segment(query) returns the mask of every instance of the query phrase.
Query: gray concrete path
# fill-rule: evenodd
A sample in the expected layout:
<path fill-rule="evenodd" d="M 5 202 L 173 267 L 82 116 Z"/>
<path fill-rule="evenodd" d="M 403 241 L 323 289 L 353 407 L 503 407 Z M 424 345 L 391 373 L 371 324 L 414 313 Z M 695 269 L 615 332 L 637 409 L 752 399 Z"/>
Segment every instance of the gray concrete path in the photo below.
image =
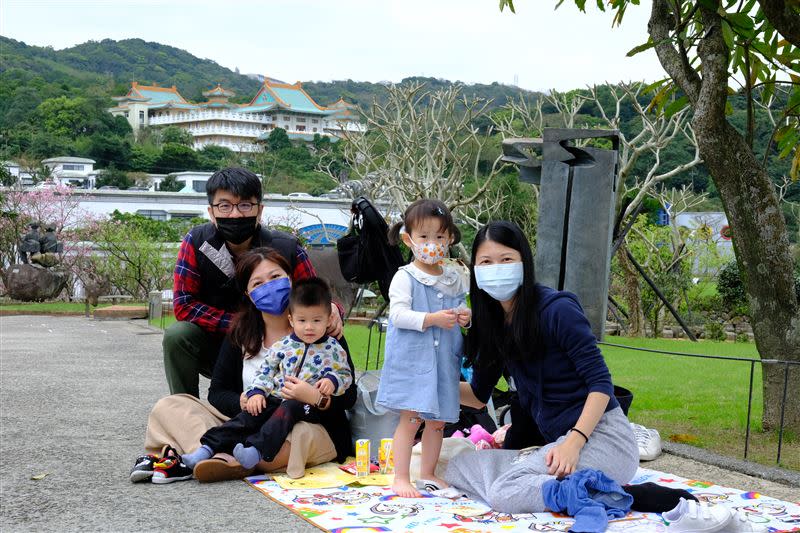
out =
<path fill-rule="evenodd" d="M 160 333 L 146 326 L 144 321 L 99 321 L 76 317 L 17 316 L 0 318 L 0 531 L 256 531 L 319 531 L 240 481 L 199 485 L 195 480 L 164 485 L 133 484 L 128 481 L 129 470 L 142 447 L 148 412 L 156 400 L 168 393 L 163 371 Z M 30 477 L 44 473 L 49 474 L 38 482 Z"/>
<path fill-rule="evenodd" d="M 177 482 L 169 485 L 131 484 L 127 475 L 134 459 L 141 451 L 148 412 L 157 399 L 167 394 L 161 358 L 161 334 L 141 321 L 102 321 L 73 317 L 18 316 L 0 318 L 0 531 L 181 531 L 196 530 L 219 531 L 264 530 L 273 532 L 318 530 L 239 481 L 201 485 L 195 481 Z M 689 478 L 713 481 L 721 485 L 745 489 L 788 500 L 798 500 L 798 489 L 753 478 L 667 454 L 644 466 Z M 38 482 L 30 477 L 45 473 L 49 474 Z"/>

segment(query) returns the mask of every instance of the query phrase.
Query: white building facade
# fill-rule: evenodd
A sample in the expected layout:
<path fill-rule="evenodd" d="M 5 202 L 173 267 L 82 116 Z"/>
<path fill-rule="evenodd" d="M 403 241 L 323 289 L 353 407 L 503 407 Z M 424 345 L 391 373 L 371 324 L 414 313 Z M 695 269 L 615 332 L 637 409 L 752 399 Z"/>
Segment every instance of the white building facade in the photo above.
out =
<path fill-rule="evenodd" d="M 86 158 L 62 156 L 43 160 L 41 164 L 50 170 L 53 182 L 60 185 L 94 188 L 98 172 L 94 168 L 95 161 L 91 159 Z"/>
<path fill-rule="evenodd" d="M 177 126 L 193 134 L 195 150 L 210 145 L 222 146 L 237 152 L 253 152 L 261 150 L 260 141 L 264 141 L 275 128 L 283 128 L 292 140 L 312 141 L 315 134 L 336 139 L 346 131 L 357 133 L 365 131 L 365 126 L 358 122 L 357 107 L 341 100 L 328 107 L 319 105 L 304 91 L 300 82 L 290 85 L 267 77 L 258 91 L 248 104 L 235 104 L 228 101 L 236 94 L 219 86 L 203 93 L 208 101 L 200 103 L 192 103 L 185 100 L 175 87 L 146 86 L 133 82 L 127 95 L 114 98 L 119 104 L 109 110 L 115 116 L 126 116 L 135 133 L 147 127 Z"/>
<path fill-rule="evenodd" d="M 347 199 L 330 199 L 311 197 L 297 198 L 279 195 L 265 195 L 262 200 L 264 207 L 261 221 L 268 226 L 284 226 L 296 229 L 310 246 L 327 246 L 335 244 L 336 240 L 345 234 L 349 225 L 351 200 Z M 78 200 L 80 210 L 93 217 L 106 217 L 116 210 L 122 213 L 133 213 L 158 220 L 203 218 L 209 220 L 207 195 L 194 192 L 131 192 L 123 190 L 102 190 L 94 191 L 76 190 L 72 192 Z"/>

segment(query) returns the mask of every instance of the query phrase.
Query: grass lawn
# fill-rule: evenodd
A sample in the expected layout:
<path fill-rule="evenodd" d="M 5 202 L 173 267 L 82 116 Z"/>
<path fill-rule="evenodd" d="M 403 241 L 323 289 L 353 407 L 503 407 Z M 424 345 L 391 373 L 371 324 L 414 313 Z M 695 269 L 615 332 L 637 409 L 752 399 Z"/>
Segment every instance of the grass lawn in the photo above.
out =
<path fill-rule="evenodd" d="M 607 346 L 601 346 L 615 383 L 631 390 L 635 396 L 628 416 L 633 421 L 659 430 L 663 439 L 681 442 L 708 449 L 721 454 L 739 458 L 743 456 L 747 409 L 747 401 L 750 365 L 746 363 L 668 356 Z M 755 344 L 705 341 L 694 343 L 684 340 L 607 337 L 609 343 L 667 351 L 734 357 L 758 357 Z M 762 432 L 761 420 L 762 410 L 761 369 L 757 364 L 755 370 L 750 442 L 748 459 L 767 465 L 774 465 L 777 451 L 777 432 Z M 345 332 L 356 369 L 363 370 L 367 361 L 368 327 L 360 325 L 346 325 Z M 781 466 L 800 471 L 800 438 L 784 431 Z M 373 330 L 369 367 L 374 368 L 377 352 L 377 330 Z M 166 326 L 174 322 L 174 316 L 165 317 Z M 160 327 L 160 319 L 151 322 L 155 327 Z"/>
<path fill-rule="evenodd" d="M 4 303 L 0 304 L 0 311 L 5 311 L 19 313 L 29 312 L 35 314 L 83 314 L 85 311 L 85 302 L 15 302 L 13 303 Z M 101 304 L 96 307 L 106 307 L 112 304 Z"/>
<path fill-rule="evenodd" d="M 604 345 L 602 349 L 615 383 L 633 391 L 634 397 L 629 416 L 632 421 L 658 429 L 662 438 L 710 449 L 718 453 L 741 458 L 744 450 L 750 363 L 700 359 L 640 352 Z M 707 341 L 695 343 L 683 340 L 606 337 L 610 343 L 668 351 L 734 357 L 758 357 L 755 345 Z M 777 431 L 764 433 L 761 424 L 762 408 L 761 373 L 760 365 L 755 365 L 750 444 L 748 459 L 769 465 L 775 465 L 778 438 Z M 800 471 L 800 443 L 796 435 L 784 431 L 781 466 Z"/>

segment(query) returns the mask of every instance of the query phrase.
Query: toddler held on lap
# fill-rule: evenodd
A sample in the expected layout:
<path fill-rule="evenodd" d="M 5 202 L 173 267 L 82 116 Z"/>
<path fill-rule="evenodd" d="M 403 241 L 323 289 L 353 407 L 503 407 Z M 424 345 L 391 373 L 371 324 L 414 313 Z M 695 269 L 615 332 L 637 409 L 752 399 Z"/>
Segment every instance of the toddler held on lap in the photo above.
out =
<path fill-rule="evenodd" d="M 290 322 L 293 332 L 268 348 L 265 360 L 255 380 L 245 391 L 247 399 L 240 414 L 220 426 L 210 429 L 201 439 L 202 446 L 193 452 L 182 456 L 184 462 L 189 468 L 219 452 L 232 453 L 244 468 L 252 468 L 262 460 L 271 461 L 280 449 L 294 425 L 301 421 L 319 423 L 320 409 L 326 408 L 331 396 L 341 395 L 350 385 L 353 379 L 344 349 L 335 339 L 326 334 L 331 314 L 331 293 L 327 284 L 317 277 L 299 281 L 292 287 L 288 276 L 274 277 L 266 272 L 263 280 L 251 279 L 252 288 L 248 287 L 248 295 L 258 309 L 264 313 L 278 315 L 284 313 L 288 305 Z M 315 406 L 285 396 L 284 385 L 304 381 L 315 386 L 321 395 Z"/>

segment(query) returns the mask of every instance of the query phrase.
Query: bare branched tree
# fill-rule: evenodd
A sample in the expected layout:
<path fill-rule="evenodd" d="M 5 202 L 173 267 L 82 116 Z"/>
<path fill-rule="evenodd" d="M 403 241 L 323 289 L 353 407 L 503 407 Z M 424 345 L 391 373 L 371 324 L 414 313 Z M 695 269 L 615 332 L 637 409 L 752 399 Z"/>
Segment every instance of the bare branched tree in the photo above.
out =
<path fill-rule="evenodd" d="M 485 216 L 498 208 L 502 199 L 485 197 L 501 167 L 499 156 L 485 177 L 479 170 L 479 164 L 490 137 L 474 127 L 475 120 L 486 113 L 488 101 L 463 96 L 460 86 L 429 92 L 422 83 L 399 86 L 389 85 L 386 103 L 374 102 L 365 113 L 368 134 L 343 130 L 344 143 L 343 150 L 351 171 L 346 182 L 329 167 L 320 167 L 343 188 L 385 200 L 391 212 L 402 212 L 409 203 L 419 198 L 436 198 L 448 205 L 455 217 L 473 225 L 479 224 L 474 214 L 478 205 Z M 473 182 L 476 187 L 466 187 Z"/>
<path fill-rule="evenodd" d="M 685 109 L 669 116 L 663 113 L 653 113 L 641 105 L 638 99 L 645 86 L 640 83 L 621 83 L 617 85 L 607 85 L 614 104 L 612 109 L 606 109 L 599 98 L 598 87 L 594 86 L 589 89 L 592 96 L 591 100 L 597 106 L 606 127 L 620 130 L 620 169 L 617 189 L 619 197 L 618 206 L 626 193 L 635 190 L 636 194 L 623 213 L 623 220 L 632 214 L 638 206 L 658 184 L 698 165 L 702 162 L 694 133 L 690 126 L 688 113 Z M 662 169 L 661 152 L 678 136 L 685 137 L 695 149 L 694 158 L 669 169 Z M 625 107 L 634 110 L 641 124 L 641 130 L 635 135 L 629 138 L 621 131 L 621 112 Z M 632 176 L 636 164 L 642 156 L 652 155 L 653 161 L 645 176 Z M 624 187 L 631 177 L 635 178 L 635 186 Z"/>

